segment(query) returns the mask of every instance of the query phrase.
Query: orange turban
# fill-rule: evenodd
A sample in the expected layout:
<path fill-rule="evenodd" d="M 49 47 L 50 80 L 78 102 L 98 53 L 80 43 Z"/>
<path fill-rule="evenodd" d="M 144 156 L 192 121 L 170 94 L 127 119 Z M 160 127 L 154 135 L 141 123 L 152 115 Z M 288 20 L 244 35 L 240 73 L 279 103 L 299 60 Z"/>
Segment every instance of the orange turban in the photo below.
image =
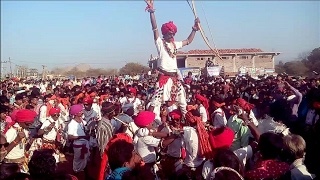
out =
<path fill-rule="evenodd" d="M 209 106 L 209 102 L 207 98 L 204 97 L 199 94 L 196 94 L 195 98 L 198 100 L 199 100 L 206 110 L 208 120 L 209 119 L 210 119 L 209 113 L 208 110 Z"/>
<path fill-rule="evenodd" d="M 245 111 L 249 111 L 253 109 L 254 107 L 254 105 L 250 103 L 249 103 L 243 99 L 242 98 L 238 98 L 238 99 L 234 101 L 234 105 L 235 104 L 239 106 Z"/>

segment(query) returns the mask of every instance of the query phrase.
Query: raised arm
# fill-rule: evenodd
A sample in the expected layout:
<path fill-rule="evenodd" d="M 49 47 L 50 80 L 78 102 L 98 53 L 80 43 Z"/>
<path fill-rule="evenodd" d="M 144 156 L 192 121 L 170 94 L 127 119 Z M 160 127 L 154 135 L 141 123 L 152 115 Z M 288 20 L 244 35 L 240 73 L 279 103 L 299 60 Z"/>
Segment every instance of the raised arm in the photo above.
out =
<path fill-rule="evenodd" d="M 192 30 L 190 34 L 187 39 L 182 42 L 182 46 L 184 46 L 188 45 L 193 41 L 196 31 L 200 30 L 199 29 L 198 27 L 198 23 L 200 23 L 200 22 L 198 18 L 195 19 L 195 24 L 192 28 Z"/>
<path fill-rule="evenodd" d="M 159 32 L 158 31 L 155 17 L 154 13 L 155 11 L 153 7 L 153 1 L 151 0 L 145 0 L 145 2 L 146 2 L 148 6 L 147 9 L 148 7 L 148 11 L 150 14 L 150 19 L 152 27 L 152 29 L 154 34 L 154 38 L 155 42 L 157 40 L 159 36 Z"/>

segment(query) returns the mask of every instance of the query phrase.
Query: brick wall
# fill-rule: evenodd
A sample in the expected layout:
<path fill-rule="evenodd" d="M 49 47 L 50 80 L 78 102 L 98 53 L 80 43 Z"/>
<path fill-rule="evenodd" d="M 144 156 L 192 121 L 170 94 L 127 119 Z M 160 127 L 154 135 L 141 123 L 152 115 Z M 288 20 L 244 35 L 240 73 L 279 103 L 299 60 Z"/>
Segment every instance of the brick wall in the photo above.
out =
<path fill-rule="evenodd" d="M 223 60 L 222 60 L 217 57 L 214 58 L 215 64 L 217 65 L 224 66 L 225 68 L 225 72 L 234 72 L 234 69 L 235 69 L 236 73 L 240 67 L 253 67 L 253 55 L 239 55 L 235 57 L 232 55 L 228 56 L 222 56 Z M 259 56 L 255 56 L 254 62 L 254 66 L 257 68 L 274 68 L 273 65 L 272 55 L 262 55 L 264 56 L 257 55 Z M 197 57 L 190 57 L 186 58 L 186 64 L 185 62 L 186 67 L 198 67 L 202 68 L 205 67 L 206 60 L 209 58 L 212 59 L 212 57 L 208 56 L 201 56 Z M 234 68 L 233 63 L 233 58 L 235 58 L 235 68 Z"/>

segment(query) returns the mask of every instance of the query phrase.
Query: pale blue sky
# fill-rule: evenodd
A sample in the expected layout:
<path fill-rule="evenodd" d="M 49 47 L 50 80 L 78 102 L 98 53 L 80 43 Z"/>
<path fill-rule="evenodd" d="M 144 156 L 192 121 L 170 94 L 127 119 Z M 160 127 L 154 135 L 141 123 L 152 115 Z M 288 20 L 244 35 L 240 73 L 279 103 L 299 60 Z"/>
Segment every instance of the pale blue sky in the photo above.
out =
<path fill-rule="evenodd" d="M 151 53 L 156 55 L 156 50 L 154 45 L 151 27 L 148 13 L 144 11 L 146 4 L 142 1 L 35 1 L 31 2 L 23 1 L 1 1 L 1 62 L 11 57 L 13 63 L 38 68 L 44 63 L 51 69 L 58 66 L 68 66 L 80 63 L 88 63 L 94 67 L 113 68 L 120 68 L 127 62 L 138 62 L 146 64 Z M 284 53 L 276 59 L 286 61 L 296 59 L 299 54 L 313 49 L 320 46 L 320 8 L 319 1 L 266 1 L 262 2 L 254 1 L 206 1 L 196 2 L 197 11 L 205 32 L 210 41 L 210 33 L 205 18 L 207 17 L 217 48 L 260 48 L 266 51 L 276 51 Z M 178 26 L 177 40 L 183 40 L 189 35 L 194 19 L 192 12 L 186 1 L 155 1 L 156 15 L 158 26 L 171 20 Z M 208 49 L 200 34 L 197 34 L 193 43 L 181 50 L 200 49 Z"/>

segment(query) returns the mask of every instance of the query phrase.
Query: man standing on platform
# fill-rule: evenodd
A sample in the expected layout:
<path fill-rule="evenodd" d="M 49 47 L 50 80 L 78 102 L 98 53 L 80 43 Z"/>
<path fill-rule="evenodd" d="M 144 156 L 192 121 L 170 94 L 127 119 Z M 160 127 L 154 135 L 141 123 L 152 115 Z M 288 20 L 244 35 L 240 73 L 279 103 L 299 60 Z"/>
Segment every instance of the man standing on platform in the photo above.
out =
<path fill-rule="evenodd" d="M 158 53 L 159 57 L 157 62 L 159 73 L 158 81 L 156 85 L 156 89 L 152 98 L 150 106 L 148 111 L 153 111 L 156 115 L 156 119 L 160 120 L 160 110 L 161 104 L 167 101 L 177 101 L 180 108 L 184 116 L 187 112 L 186 109 L 187 101 L 186 103 L 185 91 L 178 77 L 177 59 L 176 58 L 177 50 L 184 46 L 188 45 L 193 41 L 195 34 L 199 29 L 198 25 L 199 19 L 195 19 L 195 23 L 189 36 L 186 40 L 182 41 L 174 41 L 174 37 L 177 32 L 177 28 L 172 21 L 169 22 L 162 25 L 161 30 L 163 37 L 162 39 L 159 34 L 154 13 L 153 2 L 151 1 L 147 2 L 148 6 L 147 9 L 150 14 L 152 29 L 154 34 L 154 38 Z"/>

